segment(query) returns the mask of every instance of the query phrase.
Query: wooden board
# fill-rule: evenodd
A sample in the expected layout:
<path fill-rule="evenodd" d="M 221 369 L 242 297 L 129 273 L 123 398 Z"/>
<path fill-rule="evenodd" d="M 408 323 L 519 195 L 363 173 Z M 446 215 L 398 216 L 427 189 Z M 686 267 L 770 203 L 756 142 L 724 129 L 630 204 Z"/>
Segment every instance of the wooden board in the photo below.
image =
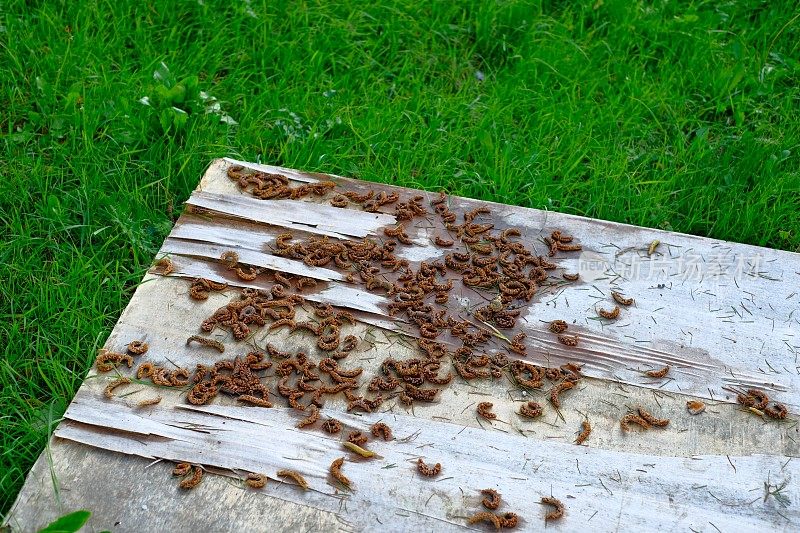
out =
<path fill-rule="evenodd" d="M 342 448 L 341 437 L 294 427 L 303 415 L 281 405 L 268 409 L 244 406 L 222 397 L 205 406 L 187 406 L 184 393 L 132 383 L 111 401 L 101 394 L 110 377 L 91 372 L 32 472 L 5 522 L 15 530 L 34 531 L 62 513 L 82 507 L 93 511 L 90 530 L 245 530 L 278 527 L 309 530 L 457 530 L 468 528 L 467 517 L 481 510 L 479 489 L 494 488 L 503 493 L 502 511 L 518 512 L 523 530 L 545 527 L 541 496 L 555 495 L 567 505 L 564 519 L 546 524 L 556 529 L 629 530 L 796 530 L 800 525 L 797 455 L 800 372 L 800 255 L 553 213 L 449 197 L 450 208 L 459 214 L 486 204 L 496 229 L 520 228 L 520 242 L 542 254 L 547 250 L 541 238 L 558 229 L 570 232 L 582 246 L 582 253 L 560 254 L 557 269 L 522 312 L 515 330 L 493 336 L 490 349 L 506 350 L 505 337 L 522 330 L 527 336 L 527 360 L 547 367 L 579 361 L 587 378 L 565 396 L 560 412 L 549 407 L 546 390 L 523 390 L 506 379 L 451 382 L 432 404 L 415 403 L 411 410 L 392 397 L 374 413 L 347 413 L 344 398 L 328 398 L 322 414 L 342 421 L 347 429 L 365 431 L 377 420 L 394 428 L 395 441 L 368 443 L 380 457 L 360 460 Z M 216 160 L 188 202 L 194 212 L 182 215 L 158 256 L 169 255 L 176 269 L 169 277 L 148 273 L 104 345 L 119 352 L 132 339 L 145 339 L 151 347 L 141 360 L 192 368 L 270 344 L 319 357 L 313 337 L 262 328 L 240 343 L 218 330 L 211 334 L 226 346 L 225 355 L 184 342 L 214 310 L 239 297 L 234 287 L 269 288 L 264 278 L 244 282 L 219 263 L 221 251 L 236 250 L 244 264 L 315 278 L 318 285 L 303 292 L 306 299 L 351 310 L 358 321 L 342 330 L 362 340 L 342 365 L 373 375 L 387 355 L 399 360 L 417 355 L 414 327 L 389 313 L 390 297 L 347 280 L 341 271 L 274 255 L 274 237 L 289 230 L 297 237 L 314 235 L 337 239 L 382 238 L 382 230 L 397 223 L 389 208 L 382 214 L 329 206 L 330 195 L 292 200 L 259 200 L 243 193 L 225 174 L 232 163 L 286 176 L 295 185 L 334 180 L 338 190 L 399 192 L 403 199 L 422 194 L 424 206 L 439 195 L 229 160 Z M 434 236 L 449 234 L 433 214 L 406 227 L 413 243 L 396 250 L 414 266 L 450 252 L 433 244 Z M 736 406 L 734 388 L 759 387 L 792 411 L 787 421 L 767 421 Z M 665 429 L 622 432 L 618 421 L 631 408 L 640 405 L 672 421 Z M 213 472 L 193 491 L 180 490 L 171 475 L 172 461 L 191 461 Z M 199 276 L 232 285 L 199 304 L 188 297 L 189 279 Z M 637 301 L 615 321 L 598 319 L 596 309 L 613 307 L 609 292 L 619 290 Z M 452 312 L 466 314 L 487 296 L 461 286 L 452 296 Z M 554 319 L 564 319 L 580 340 L 577 347 L 562 346 L 546 326 Z M 281 467 L 302 471 L 312 488 L 308 492 L 275 480 Z M 331 479 L 326 470 L 335 457 L 348 457 L 343 470 L 353 485 L 348 491 Z M 521 404 L 533 398 L 546 406 L 544 417 L 531 421 L 516 414 Z M 261 492 L 247 488 L 240 479 L 248 472 L 263 472 L 273 478 Z M 442 475 L 428 480 L 416 473 L 416 459 L 443 464 Z M 498 418 L 491 423 L 476 416 L 475 404 L 491 400 Z M 572 444 L 584 418 L 590 419 L 594 430 L 584 446 Z M 688 399 L 703 399 L 708 409 L 693 417 L 684 408 Z M 651 379 L 642 372 L 670 364 L 669 379 Z M 136 403 L 155 394 L 164 396 L 160 405 L 142 410 Z M 561 272 L 580 272 L 581 280 L 570 284 L 559 278 Z M 647 252 L 653 240 L 661 241 L 653 254 Z"/>

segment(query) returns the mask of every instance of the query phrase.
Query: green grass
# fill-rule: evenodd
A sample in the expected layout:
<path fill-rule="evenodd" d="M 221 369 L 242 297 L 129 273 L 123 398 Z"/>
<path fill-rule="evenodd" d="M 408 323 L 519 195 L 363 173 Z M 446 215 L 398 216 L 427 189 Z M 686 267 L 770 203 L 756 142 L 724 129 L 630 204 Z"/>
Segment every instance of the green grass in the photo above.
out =
<path fill-rule="evenodd" d="M 76 2 L 5 2 L 0 12 L 0 334 L 0 512 L 5 512 L 104 340 L 210 159 L 230 156 L 493 200 L 791 250 L 800 248 L 800 24 L 796 0 L 682 2 L 611 0 L 581 7 L 584 2 L 485 1 L 459 5 L 415 1 L 331 2 L 150 2 L 117 0 Z M 205 113 L 197 82 L 238 125 L 222 123 L 219 114 Z M 151 107 L 138 102 L 149 95 Z"/>

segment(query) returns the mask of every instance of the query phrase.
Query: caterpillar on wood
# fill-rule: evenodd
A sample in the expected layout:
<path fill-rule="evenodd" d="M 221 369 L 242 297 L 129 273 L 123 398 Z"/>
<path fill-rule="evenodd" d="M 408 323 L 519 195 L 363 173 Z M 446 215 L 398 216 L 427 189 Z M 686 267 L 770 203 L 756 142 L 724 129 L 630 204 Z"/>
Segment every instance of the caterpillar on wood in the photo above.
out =
<path fill-rule="evenodd" d="M 633 304 L 635 300 L 632 298 L 628 298 L 624 297 L 621 293 L 614 291 L 611 292 L 612 297 L 615 301 L 621 305 L 625 306 L 629 306 Z"/>
<path fill-rule="evenodd" d="M 601 308 L 597 311 L 599 315 L 603 318 L 611 320 L 617 319 L 620 314 L 620 310 L 619 306 L 616 306 L 610 311 Z"/>
<path fill-rule="evenodd" d="M 505 528 L 509 529 L 514 528 L 518 525 L 519 519 L 518 515 L 512 512 L 507 512 L 499 517 L 501 528 Z"/>
<path fill-rule="evenodd" d="M 669 419 L 661 419 L 657 418 L 650 413 L 642 407 L 638 407 L 637 411 L 638 411 L 639 416 L 652 426 L 661 427 L 666 427 L 669 423 Z"/>
<path fill-rule="evenodd" d="M 468 524 L 473 525 L 485 521 L 490 523 L 494 526 L 496 530 L 500 530 L 501 528 L 500 518 L 493 513 L 487 511 L 483 511 L 477 513 L 468 519 Z"/>
<path fill-rule="evenodd" d="M 542 413 L 542 408 L 540 404 L 534 401 L 530 401 L 520 407 L 519 414 L 526 417 L 530 418 L 534 418 L 539 417 Z"/>
<path fill-rule="evenodd" d="M 565 509 L 564 504 L 559 500 L 553 497 L 543 497 L 540 501 L 544 504 L 549 505 L 554 507 L 554 510 L 549 512 L 545 515 L 545 521 L 553 520 L 557 520 L 563 517 Z"/>
<path fill-rule="evenodd" d="M 427 465 L 420 457 L 417 462 L 417 470 L 424 476 L 429 477 L 433 477 L 438 475 L 441 471 L 441 464 L 437 463 L 433 466 Z"/>
<path fill-rule="evenodd" d="M 226 251 L 221 254 L 220 259 L 226 266 L 228 269 L 232 269 L 236 268 L 239 260 L 239 254 L 233 251 Z"/>
<path fill-rule="evenodd" d="M 313 424 L 318 421 L 320 417 L 320 413 L 318 408 L 314 405 L 310 406 L 311 413 L 308 416 L 300 421 L 297 425 L 298 428 L 306 427 Z"/>
<path fill-rule="evenodd" d="M 104 396 L 109 399 L 114 398 L 114 390 L 118 387 L 127 384 L 131 383 L 130 379 L 126 377 L 122 377 L 115 380 L 109 383 L 106 387 L 104 391 Z"/>
<path fill-rule="evenodd" d="M 484 489 L 480 492 L 487 497 L 482 499 L 482 505 L 490 510 L 496 510 L 500 506 L 501 502 L 501 496 L 496 490 L 492 489 Z"/>
<path fill-rule="evenodd" d="M 341 431 L 342 427 L 341 423 L 337 420 L 332 418 L 327 420 L 322 424 L 321 428 L 328 433 L 333 434 L 339 433 Z"/>
<path fill-rule="evenodd" d="M 147 352 L 149 348 L 148 343 L 140 340 L 135 340 L 130 342 L 127 346 L 127 350 L 132 354 L 137 355 L 141 355 Z"/>
<path fill-rule="evenodd" d="M 654 370 L 646 371 L 645 373 L 648 377 L 657 378 L 662 378 L 666 376 L 672 368 L 668 365 L 658 370 Z"/>
<path fill-rule="evenodd" d="M 277 472 L 278 477 L 285 477 L 291 479 L 299 486 L 304 490 L 307 490 L 309 487 L 308 483 L 302 475 L 295 471 L 287 469 L 282 469 Z"/>
<path fill-rule="evenodd" d="M 249 473 L 245 479 L 245 483 L 252 488 L 256 489 L 260 489 L 266 486 L 268 479 L 266 475 L 258 473 Z"/>
<path fill-rule="evenodd" d="M 575 444 L 579 445 L 583 444 L 590 434 L 592 429 L 590 424 L 587 419 L 581 422 L 581 426 L 582 430 L 576 439 Z"/>
<path fill-rule="evenodd" d="M 482 417 L 487 420 L 492 420 L 497 418 L 497 415 L 491 411 L 492 407 L 493 407 L 493 403 L 489 402 L 480 402 L 477 407 L 477 413 Z"/>
<path fill-rule="evenodd" d="M 578 336 L 562 335 L 557 336 L 558 341 L 565 346 L 574 347 L 578 345 Z"/>
<path fill-rule="evenodd" d="M 184 463 L 179 463 L 174 467 L 173 472 L 173 476 L 178 476 L 182 477 L 190 473 L 192 466 L 191 464 L 183 462 Z"/>
<path fill-rule="evenodd" d="M 763 410 L 769 404 L 769 398 L 763 391 L 756 389 L 748 389 L 746 394 L 739 394 L 737 397 L 737 402 L 746 407 L 752 407 L 759 410 Z"/>
<path fill-rule="evenodd" d="M 225 348 L 222 342 L 210 338 L 197 335 L 193 335 L 187 338 L 186 344 L 188 345 L 192 342 L 196 342 L 204 346 L 213 348 L 217 350 L 221 353 L 225 352 Z"/>
<path fill-rule="evenodd" d="M 194 471 L 192 476 L 181 481 L 179 485 L 181 488 L 189 490 L 195 488 L 202 481 L 203 472 L 200 466 L 196 465 L 193 467 Z"/>
<path fill-rule="evenodd" d="M 571 381 L 564 381 L 554 386 L 550 393 L 550 401 L 555 408 L 560 408 L 560 400 L 559 396 L 561 392 L 574 388 L 575 383 Z"/>
<path fill-rule="evenodd" d="M 775 402 L 774 404 L 766 406 L 763 410 L 764 413 L 771 418 L 781 420 L 785 419 L 788 415 L 788 409 L 784 404 Z"/>
<path fill-rule="evenodd" d="M 350 481 L 341 471 L 345 458 L 341 457 L 333 461 L 330 466 L 329 470 L 331 474 L 334 478 L 345 486 L 350 487 Z"/>
<path fill-rule="evenodd" d="M 151 362 L 145 362 L 141 363 L 137 369 L 136 374 L 137 379 L 143 379 L 148 378 L 152 376 L 155 369 L 155 365 Z"/>
<path fill-rule="evenodd" d="M 348 441 L 358 446 L 362 446 L 367 443 L 368 439 L 366 435 L 359 431 L 351 431 L 348 436 Z"/>
<path fill-rule="evenodd" d="M 138 401 L 137 407 L 145 407 L 155 405 L 161 402 L 162 401 L 162 397 L 160 396 L 156 396 L 156 397 L 148 399 L 143 400 L 139 402 Z"/>
<path fill-rule="evenodd" d="M 331 199 L 330 203 L 333 207 L 342 208 L 347 207 L 348 203 L 348 199 L 345 195 L 337 194 Z"/>
<path fill-rule="evenodd" d="M 160 268 L 162 275 L 167 276 L 174 271 L 174 265 L 171 259 L 165 257 L 156 261 L 154 265 L 157 272 Z"/>
<path fill-rule="evenodd" d="M 621 429 L 626 432 L 630 430 L 630 424 L 636 424 L 640 426 L 644 429 L 649 429 L 650 425 L 645 419 L 638 415 L 633 413 L 630 413 L 624 416 L 623 416 L 620 422 Z"/>
<path fill-rule="evenodd" d="M 245 395 L 241 395 L 237 397 L 237 401 L 249 403 L 256 406 L 267 408 L 273 407 L 273 404 L 265 398 L 247 394 Z"/>
<path fill-rule="evenodd" d="M 386 424 L 382 422 L 378 422 L 371 426 L 371 432 L 374 436 L 378 437 L 378 436 L 382 437 L 384 441 L 388 441 L 392 440 L 392 432 L 390 427 Z"/>
<path fill-rule="evenodd" d="M 99 372 L 108 372 L 112 370 L 116 367 L 116 364 L 124 362 L 130 369 L 133 364 L 133 360 L 130 355 L 113 352 L 103 349 L 101 349 L 96 360 L 96 367 Z"/>

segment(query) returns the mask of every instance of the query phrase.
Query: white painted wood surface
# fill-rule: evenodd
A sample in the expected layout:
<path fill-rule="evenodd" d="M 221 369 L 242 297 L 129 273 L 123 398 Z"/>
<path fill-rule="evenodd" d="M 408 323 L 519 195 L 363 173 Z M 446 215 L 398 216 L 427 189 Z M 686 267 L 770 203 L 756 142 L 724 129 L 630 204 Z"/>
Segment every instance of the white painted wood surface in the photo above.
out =
<path fill-rule="evenodd" d="M 559 261 L 565 271 L 582 273 L 582 282 L 544 287 L 523 313 L 529 360 L 545 365 L 581 361 L 588 379 L 567 394 L 560 414 L 548 407 L 542 420 L 529 421 L 516 415 L 520 402 L 535 399 L 545 404 L 546 391 L 525 395 L 505 380 L 452 383 L 434 404 L 407 409 L 392 400 L 374 414 L 348 415 L 342 399 L 327 401 L 324 412 L 360 430 L 379 418 L 394 428 L 396 441 L 369 443 L 381 458 L 354 461 L 336 439 L 315 430 L 296 430 L 297 415 L 285 409 L 245 408 L 222 399 L 209 406 L 191 409 L 175 391 L 156 391 L 165 397 L 159 406 L 143 411 L 134 404 L 155 392 L 148 386 L 130 385 L 122 391 L 134 393 L 108 401 L 100 396 L 108 377 L 89 376 L 34 470 L 6 522 L 14 529 L 31 532 L 62 512 L 85 506 L 95 512 L 89 530 L 237 530 L 274 528 L 361 531 L 455 530 L 467 528 L 466 517 L 480 510 L 477 490 L 492 487 L 503 493 L 504 510 L 520 513 L 522 530 L 539 530 L 545 526 L 540 497 L 551 493 L 567 504 L 566 518 L 546 526 L 566 530 L 797 530 L 800 524 L 797 458 L 800 453 L 797 416 L 800 381 L 800 255 L 522 208 L 451 198 L 450 203 L 465 210 L 490 204 L 497 227 L 520 227 L 525 245 L 543 250 L 539 237 L 564 228 L 582 244 L 585 252 Z M 272 255 L 269 244 L 286 229 L 343 238 L 377 235 L 394 217 L 333 208 L 315 201 L 261 201 L 242 195 L 224 173 L 232 161 L 218 160 L 210 167 L 189 203 L 212 211 L 210 216 L 184 215 L 162 249 L 176 263 L 173 277 L 147 275 L 105 345 L 119 351 L 133 338 L 144 338 L 152 345 L 146 360 L 188 367 L 217 360 L 220 354 L 184 344 L 205 317 L 235 296 L 232 291 L 214 293 L 202 304 L 189 300 L 187 278 L 206 277 L 241 287 L 264 287 L 260 280 L 245 284 L 218 267 L 219 250 L 237 248 L 244 263 L 315 277 L 321 284 L 306 297 L 358 310 L 358 323 L 343 330 L 365 339 L 347 361 L 371 374 L 385 357 L 410 357 L 416 350 L 398 333 L 409 329 L 386 315 L 387 299 L 344 282 L 341 273 Z M 789 422 L 766 422 L 734 405 L 729 386 L 757 386 L 791 407 Z M 313 351 L 313 341 L 297 335 L 263 330 L 245 344 L 217 334 L 231 358 L 267 341 L 285 349 Z M 164 461 L 148 467 L 151 458 L 196 461 L 222 476 L 210 476 L 192 493 L 178 490 Z M 245 471 L 274 472 L 288 466 L 304 473 L 313 487 L 308 493 L 272 480 L 264 491 L 247 490 L 239 480 Z M 618 419 L 636 404 L 672 420 L 665 430 L 621 432 Z M 416 245 L 402 249 L 413 262 L 443 254 L 430 241 L 442 230 L 426 223 L 409 232 Z M 597 320 L 596 307 L 611 308 L 611 289 L 637 298 L 616 323 Z M 577 349 L 561 346 L 544 326 L 552 319 L 566 319 L 581 341 Z M 348 493 L 332 485 L 326 470 L 332 458 L 348 456 L 344 469 L 355 488 Z M 443 475 L 433 480 L 419 478 L 412 465 L 418 457 L 443 464 Z M 475 417 L 476 402 L 493 401 L 498 418 L 492 425 Z M 323 177 L 275 167 L 247 165 L 310 183 Z M 584 447 L 571 444 L 585 416 L 592 422 L 593 433 Z M 686 399 L 705 398 L 709 409 L 694 418 L 685 411 Z M 670 380 L 652 380 L 640 371 L 672 364 Z M 333 178 L 352 190 L 376 189 L 410 191 Z M 459 293 L 465 306 L 482 302 L 475 293 Z M 650 242 L 662 241 L 654 255 L 646 254 Z M 764 493 L 785 484 L 777 496 Z"/>

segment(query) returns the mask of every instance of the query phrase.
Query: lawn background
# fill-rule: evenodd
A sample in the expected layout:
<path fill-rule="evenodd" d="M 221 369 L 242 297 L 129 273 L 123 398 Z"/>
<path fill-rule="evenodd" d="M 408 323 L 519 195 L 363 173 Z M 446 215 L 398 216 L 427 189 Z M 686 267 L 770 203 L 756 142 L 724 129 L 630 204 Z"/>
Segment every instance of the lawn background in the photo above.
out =
<path fill-rule="evenodd" d="M 377 0 L 370 2 L 113 1 L 0 3 L 0 278 L 0 513 L 7 511 L 30 468 L 188 197 L 210 160 L 226 156 L 552 210 L 796 251 L 800 248 L 800 9 L 797 1 L 533 1 L 433 2 Z"/>

